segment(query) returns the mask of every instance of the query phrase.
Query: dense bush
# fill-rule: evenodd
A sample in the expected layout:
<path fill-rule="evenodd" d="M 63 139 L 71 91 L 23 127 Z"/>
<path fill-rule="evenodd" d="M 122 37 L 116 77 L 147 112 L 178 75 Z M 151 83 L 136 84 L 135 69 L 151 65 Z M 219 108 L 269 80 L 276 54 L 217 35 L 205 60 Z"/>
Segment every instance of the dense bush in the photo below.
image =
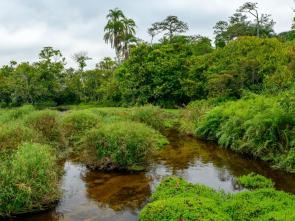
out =
<path fill-rule="evenodd" d="M 59 168 L 54 155 L 49 147 L 36 144 L 31 144 L 27 143 L 20 146 L 19 148 L 12 156 L 5 158 L 1 155 L 0 170 L 0 217 L 29 212 L 38 211 L 45 209 L 53 203 L 57 201 L 59 197 L 59 187 L 58 183 Z"/>
<path fill-rule="evenodd" d="M 116 74 L 120 87 L 122 104 L 132 105 L 136 104 L 141 105 L 149 103 L 166 107 L 181 106 L 189 102 L 190 98 L 186 93 L 183 86 L 188 74 L 188 69 L 189 59 L 194 55 L 198 56 L 212 51 L 212 47 L 209 39 L 205 38 L 188 38 L 181 36 L 175 37 L 170 41 L 164 41 L 160 43 L 151 45 L 147 44 L 141 44 L 133 50 L 128 60 L 127 60 L 116 70 Z"/>
<path fill-rule="evenodd" d="M 93 151 L 89 154 L 95 156 L 94 162 L 90 163 L 103 168 L 127 168 L 137 166 L 142 166 L 146 161 L 148 156 L 157 148 L 161 148 L 167 141 L 160 133 L 149 127 L 143 124 L 130 121 L 120 121 L 118 122 L 106 124 L 88 131 L 82 139 L 82 145 L 87 152 L 88 150 Z M 91 159 L 88 155 L 88 160 Z"/>
<path fill-rule="evenodd" d="M 140 220 L 143 221 L 162 220 L 177 221 L 181 220 L 190 221 L 198 220 L 201 221 L 230 220 L 234 221 L 257 220 L 282 220 L 293 220 L 295 213 L 295 197 L 286 193 L 271 188 L 252 191 L 245 191 L 234 194 L 226 194 L 198 184 L 194 185 L 190 184 L 183 180 L 178 178 L 169 178 L 162 181 L 158 186 L 152 196 L 152 202 L 146 205 L 140 213 Z"/>
<path fill-rule="evenodd" d="M 293 170 L 294 164 L 290 165 L 293 156 L 291 151 L 294 145 L 295 120 L 293 94 L 287 94 L 272 98 L 265 96 L 253 96 L 234 102 L 229 102 L 214 108 L 209 112 L 205 116 L 196 127 L 196 133 L 199 137 L 212 140 L 216 140 L 221 146 L 226 147 L 239 152 L 249 154 L 267 161 L 271 161 L 279 166 L 286 158 L 286 154 L 290 158 L 285 162 L 290 166 L 285 169 Z"/>
<path fill-rule="evenodd" d="M 252 173 L 250 173 L 250 174 L 239 177 L 237 180 L 239 184 L 248 189 L 254 189 L 269 188 L 273 188 L 274 186 L 274 184 L 271 179 L 267 179 L 267 178 L 258 174 Z"/>
<path fill-rule="evenodd" d="M 191 80 L 188 89 L 190 88 L 192 98 L 200 99 L 200 88 L 204 88 L 202 90 L 205 95 L 203 98 L 212 97 L 230 97 L 239 98 L 243 95 L 243 90 L 249 90 L 253 92 L 260 93 L 263 91 L 277 92 L 289 88 L 293 85 L 295 73 L 295 65 L 294 42 L 290 43 L 283 43 L 276 38 L 266 39 L 251 37 L 242 37 L 230 42 L 226 47 L 217 49 L 212 53 L 193 59 L 188 78 Z"/>

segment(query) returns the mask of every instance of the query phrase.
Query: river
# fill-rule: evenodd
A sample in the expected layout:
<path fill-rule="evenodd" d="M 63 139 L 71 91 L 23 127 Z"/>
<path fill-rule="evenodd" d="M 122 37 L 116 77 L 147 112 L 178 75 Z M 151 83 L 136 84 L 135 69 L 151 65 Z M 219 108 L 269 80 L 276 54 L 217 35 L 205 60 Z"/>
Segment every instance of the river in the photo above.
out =
<path fill-rule="evenodd" d="M 12 220 L 23 221 L 134 221 L 138 220 L 138 213 L 143 206 L 148 202 L 151 194 L 161 179 L 167 176 L 177 176 L 182 177 L 193 183 L 200 183 L 211 187 L 217 190 L 222 190 L 226 192 L 233 192 L 242 191 L 235 181 L 236 177 L 251 172 L 255 172 L 272 179 L 276 184 L 276 188 L 295 194 L 295 175 L 285 173 L 281 171 L 273 170 L 264 162 L 248 159 L 244 156 L 217 147 L 216 145 L 200 141 L 190 137 L 182 136 L 174 131 L 170 131 L 167 135 L 171 143 L 160 153 L 152 159 L 147 170 L 144 172 L 129 174 L 131 173 L 106 172 L 92 171 L 82 165 L 68 161 L 64 164 L 65 170 L 65 174 L 62 180 L 62 188 L 63 194 L 61 199 L 54 209 L 38 214 L 32 214 L 20 217 Z"/>

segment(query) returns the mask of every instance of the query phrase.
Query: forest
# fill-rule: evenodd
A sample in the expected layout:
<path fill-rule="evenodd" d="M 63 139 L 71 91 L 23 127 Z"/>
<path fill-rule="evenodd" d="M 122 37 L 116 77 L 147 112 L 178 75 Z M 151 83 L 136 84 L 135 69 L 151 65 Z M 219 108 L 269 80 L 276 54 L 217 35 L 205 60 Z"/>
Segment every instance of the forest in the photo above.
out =
<path fill-rule="evenodd" d="M 136 21 L 128 17 L 118 7 L 108 11 L 103 40 L 115 50 L 116 58 L 104 57 L 92 70 L 86 63 L 91 59 L 85 51 L 72 55 L 77 67 L 68 67 L 66 59 L 60 50 L 49 46 L 41 49 L 38 60 L 33 63 L 12 61 L 0 69 L 0 219 L 33 220 L 22 215 L 54 209 L 64 194 L 60 185 L 67 171 L 63 168 L 66 162 L 82 165 L 90 171 L 125 174 L 148 174 L 153 163 L 161 153 L 169 153 L 177 141 L 166 134 L 177 133 L 183 140 L 190 139 L 205 143 L 205 148 L 211 144 L 227 154 L 235 154 L 244 159 L 257 162 L 277 174 L 293 177 L 295 172 L 295 15 L 289 31 L 276 33 L 274 29 L 275 22 L 270 14 L 264 14 L 257 3 L 247 2 L 242 5 L 225 21 L 218 21 L 214 27 L 214 39 L 200 35 L 186 35 L 190 26 L 173 14 L 147 28 L 151 41 L 147 42 L 136 36 Z M 295 220 L 295 189 L 285 190 L 268 174 L 245 168 L 234 176 L 234 186 L 238 185 L 241 191 L 228 192 L 186 179 L 177 173 L 164 176 L 136 208 L 136 221 L 166 221 L 265 220 L 288 221 Z M 106 206 L 113 208 L 110 198 Z M 115 217 L 107 220 L 120 220 Z M 77 218 L 72 220 L 85 220 Z"/>

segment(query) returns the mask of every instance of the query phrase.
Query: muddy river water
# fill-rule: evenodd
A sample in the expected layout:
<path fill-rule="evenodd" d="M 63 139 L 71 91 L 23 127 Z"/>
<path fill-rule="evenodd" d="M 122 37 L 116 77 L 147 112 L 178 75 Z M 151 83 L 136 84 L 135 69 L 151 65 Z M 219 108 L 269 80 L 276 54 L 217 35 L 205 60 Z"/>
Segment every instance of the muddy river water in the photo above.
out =
<path fill-rule="evenodd" d="M 214 144 L 210 144 L 188 137 L 179 136 L 174 130 L 167 134 L 170 141 L 169 146 L 157 156 L 153 158 L 147 171 L 133 174 L 123 173 L 109 173 L 88 170 L 85 166 L 69 161 L 65 163 L 65 174 L 62 180 L 63 195 L 60 201 L 54 209 L 39 214 L 29 215 L 15 219 L 25 221 L 133 221 L 138 220 L 138 213 L 148 200 L 155 187 L 160 181 L 164 177 L 173 175 L 182 177 L 191 182 L 204 184 L 218 190 L 223 190 L 226 192 L 232 192 L 241 191 L 235 182 L 235 177 L 246 174 L 253 171 L 270 178 L 275 182 L 277 188 L 295 194 L 295 176 L 271 169 L 268 165 L 262 162 L 248 159 L 246 157 L 218 148 Z"/>

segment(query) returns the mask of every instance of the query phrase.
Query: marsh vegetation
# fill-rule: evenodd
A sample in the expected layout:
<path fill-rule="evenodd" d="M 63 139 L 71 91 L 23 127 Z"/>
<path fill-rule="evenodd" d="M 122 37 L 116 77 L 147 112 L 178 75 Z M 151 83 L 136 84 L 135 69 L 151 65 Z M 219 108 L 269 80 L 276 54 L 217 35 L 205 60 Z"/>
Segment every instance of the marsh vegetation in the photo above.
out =
<path fill-rule="evenodd" d="M 274 33 L 272 16 L 261 13 L 257 4 L 249 2 L 243 5 L 226 21 L 219 21 L 214 28 L 215 40 L 213 45 L 210 38 L 199 35 L 189 36 L 184 34 L 190 27 L 176 16 L 170 16 L 151 25 L 148 32 L 152 38 L 151 44 L 136 37 L 136 23 L 117 8 L 108 12 L 104 40 L 116 51 L 116 59 L 104 58 L 93 70 L 87 69 L 88 54 L 80 52 L 73 55 L 78 69 L 67 68 L 65 59 L 60 51 L 50 47 L 43 48 L 39 54 L 39 60 L 33 63 L 12 61 L 0 69 L 0 218 L 6 218 L 23 214 L 42 211 L 58 207 L 65 194 L 62 190 L 65 174 L 64 165 L 78 165 L 79 171 L 85 173 L 79 184 L 88 193 L 83 196 L 94 211 L 97 207 L 89 199 L 97 201 L 100 209 L 105 207 L 115 214 L 110 219 L 121 217 L 115 212 L 130 209 L 127 218 L 144 221 L 243 220 L 272 220 L 283 221 L 295 219 L 294 175 L 295 171 L 295 53 L 294 27 L 285 33 Z M 205 173 L 204 180 L 195 177 L 199 170 Z M 88 173 L 99 178 L 87 183 Z M 176 175 L 190 179 L 194 184 L 177 177 Z M 284 178 L 284 182 L 291 185 L 282 184 L 279 178 Z M 128 184 L 126 177 L 135 183 Z M 223 186 L 224 181 L 231 188 Z M 219 145 L 213 147 L 211 141 Z M 99 195 L 104 191 L 108 192 L 104 195 Z"/>

